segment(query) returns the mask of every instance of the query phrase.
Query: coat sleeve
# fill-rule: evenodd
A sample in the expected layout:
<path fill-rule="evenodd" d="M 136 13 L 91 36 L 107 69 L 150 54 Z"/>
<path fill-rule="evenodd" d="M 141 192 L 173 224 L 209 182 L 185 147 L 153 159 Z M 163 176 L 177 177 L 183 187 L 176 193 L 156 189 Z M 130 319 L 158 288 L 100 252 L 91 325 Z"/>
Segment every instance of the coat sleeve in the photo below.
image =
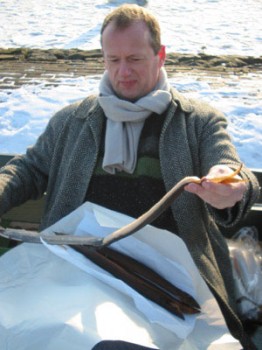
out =
<path fill-rule="evenodd" d="M 56 141 L 68 117 L 72 114 L 75 109 L 76 105 L 72 105 L 63 109 L 54 115 L 50 120 L 45 130 L 39 137 L 34 146 L 28 148 L 25 154 L 14 157 L 10 162 L 0 169 L 0 216 L 13 207 L 19 205 L 30 199 L 36 199 L 42 196 L 46 190 L 48 180 L 49 170 L 51 166 L 53 155 L 57 147 Z"/>
<path fill-rule="evenodd" d="M 201 173 L 200 176 L 206 175 L 211 167 L 217 164 L 224 164 L 228 166 L 233 170 L 236 170 L 242 162 L 227 130 L 228 125 L 227 120 L 223 114 L 210 106 L 202 103 L 201 107 L 197 106 L 197 110 L 198 118 L 193 118 L 195 127 L 192 129 L 195 131 L 196 143 L 198 146 L 199 153 L 197 159 Z M 224 210 L 219 210 L 206 205 L 209 211 L 219 225 L 226 227 L 234 226 L 240 219 L 246 216 L 251 207 L 257 199 L 259 195 L 259 185 L 255 176 L 249 168 L 244 164 L 243 164 L 240 175 L 247 184 L 247 189 L 243 197 L 242 201 L 239 202 L 232 208 Z"/>

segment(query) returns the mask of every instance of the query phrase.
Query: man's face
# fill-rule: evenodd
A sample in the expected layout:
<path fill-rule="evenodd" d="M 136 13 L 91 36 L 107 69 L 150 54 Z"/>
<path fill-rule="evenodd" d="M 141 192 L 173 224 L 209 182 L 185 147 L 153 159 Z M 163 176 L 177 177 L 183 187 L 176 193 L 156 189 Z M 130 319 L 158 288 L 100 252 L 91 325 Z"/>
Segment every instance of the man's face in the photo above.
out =
<path fill-rule="evenodd" d="M 150 44 L 150 34 L 148 29 L 143 22 L 137 22 L 124 29 L 116 29 L 114 23 L 110 23 L 105 29 L 102 36 L 102 46 L 105 63 L 105 67 L 108 72 L 111 84 L 117 96 L 130 101 L 134 101 L 138 99 L 152 91 L 156 84 L 159 76 L 159 72 L 164 63 L 165 57 L 165 51 L 163 46 L 156 56 Z"/>

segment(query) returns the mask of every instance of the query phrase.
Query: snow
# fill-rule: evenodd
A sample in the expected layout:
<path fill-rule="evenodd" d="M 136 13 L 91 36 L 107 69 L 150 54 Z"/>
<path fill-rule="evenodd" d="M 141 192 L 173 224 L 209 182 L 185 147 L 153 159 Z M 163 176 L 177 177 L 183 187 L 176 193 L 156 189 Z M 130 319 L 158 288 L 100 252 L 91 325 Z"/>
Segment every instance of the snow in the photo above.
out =
<path fill-rule="evenodd" d="M 149 0 L 146 5 L 158 18 L 161 25 L 163 42 L 166 46 L 168 52 L 197 53 L 203 52 L 216 55 L 232 54 L 258 56 L 262 53 L 262 2 L 257 0 L 186 0 L 182 1 L 166 0 Z M 86 50 L 99 48 L 99 30 L 104 17 L 110 10 L 121 3 L 121 1 L 61 0 L 38 0 L 2 0 L 0 14 L 0 47 L 54 48 L 77 48 Z M 26 84 L 16 89 L 0 89 L 0 153 L 24 153 L 27 147 L 33 144 L 53 114 L 67 104 L 83 98 L 89 94 L 97 91 L 100 76 L 84 76 L 79 78 L 69 77 L 62 77 L 58 86 L 49 86 L 43 81 L 34 84 Z M 243 162 L 252 168 L 262 168 L 262 107 L 261 100 L 262 94 L 261 71 L 240 76 L 232 75 L 221 79 L 222 84 L 212 84 L 211 78 L 199 79 L 195 76 L 179 75 L 171 79 L 172 85 L 185 94 L 207 101 L 225 113 L 229 122 L 229 132 Z"/>

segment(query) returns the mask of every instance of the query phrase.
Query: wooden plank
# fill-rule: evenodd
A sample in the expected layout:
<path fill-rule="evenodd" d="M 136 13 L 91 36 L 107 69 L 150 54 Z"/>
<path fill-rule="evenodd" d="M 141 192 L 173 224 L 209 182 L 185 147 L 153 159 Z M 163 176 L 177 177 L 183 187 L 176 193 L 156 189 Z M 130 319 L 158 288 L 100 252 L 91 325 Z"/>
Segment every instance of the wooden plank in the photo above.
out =
<path fill-rule="evenodd" d="M 14 157 L 14 155 L 7 154 L 9 155 L 0 154 L 0 167 L 4 166 L 6 163 Z"/>
<path fill-rule="evenodd" d="M 262 169 L 251 169 L 257 178 L 260 185 L 261 188 L 262 186 Z M 262 191 L 261 189 L 259 198 L 257 202 L 260 203 L 262 203 Z"/>
<path fill-rule="evenodd" d="M 45 196 L 38 200 L 30 200 L 23 204 L 19 206 L 15 207 L 6 213 L 1 217 L 1 225 L 5 227 L 13 227 L 29 229 L 38 229 L 39 225 L 42 215 L 44 207 L 45 201 Z M 0 167 L 4 166 L 4 165 L 14 157 L 14 155 L 8 154 L 5 155 L 1 154 L 0 157 Z"/>
<path fill-rule="evenodd" d="M 2 226 L 7 227 L 19 227 L 27 229 L 38 229 L 41 219 L 45 203 L 45 196 L 38 200 L 30 200 L 23 204 L 19 206 L 13 208 L 1 217 L 1 222 Z"/>

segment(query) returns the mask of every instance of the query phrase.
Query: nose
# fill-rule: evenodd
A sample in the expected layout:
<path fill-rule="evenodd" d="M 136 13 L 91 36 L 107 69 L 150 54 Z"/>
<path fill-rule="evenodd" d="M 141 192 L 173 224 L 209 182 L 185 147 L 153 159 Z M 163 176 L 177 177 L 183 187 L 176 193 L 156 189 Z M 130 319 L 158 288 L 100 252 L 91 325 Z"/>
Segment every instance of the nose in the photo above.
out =
<path fill-rule="evenodd" d="M 129 76 L 131 72 L 131 68 L 128 62 L 124 60 L 123 60 L 119 62 L 119 70 L 118 68 L 119 75 L 124 76 L 124 77 Z"/>

